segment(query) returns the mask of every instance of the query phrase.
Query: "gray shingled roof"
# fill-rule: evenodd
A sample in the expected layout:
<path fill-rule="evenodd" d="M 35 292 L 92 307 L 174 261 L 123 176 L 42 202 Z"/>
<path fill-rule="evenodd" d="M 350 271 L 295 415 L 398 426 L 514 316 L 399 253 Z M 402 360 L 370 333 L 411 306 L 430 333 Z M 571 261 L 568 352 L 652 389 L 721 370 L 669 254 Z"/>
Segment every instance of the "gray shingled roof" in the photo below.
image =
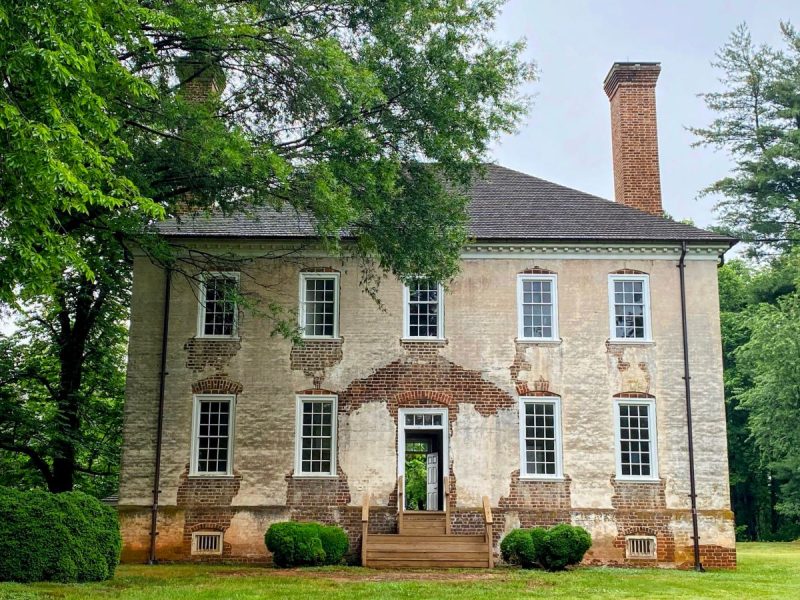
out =
<path fill-rule="evenodd" d="M 475 181 L 469 193 L 470 232 L 473 237 L 482 241 L 562 240 L 577 241 L 686 241 L 731 244 L 736 243 L 734 239 L 656 216 L 576 190 L 496 165 L 487 165 L 485 178 Z M 206 237 L 288 238 L 314 237 L 314 230 L 311 218 L 288 208 L 279 212 L 269 208 L 258 208 L 249 213 L 226 216 L 201 214 L 159 224 L 159 230 L 167 236 Z"/>

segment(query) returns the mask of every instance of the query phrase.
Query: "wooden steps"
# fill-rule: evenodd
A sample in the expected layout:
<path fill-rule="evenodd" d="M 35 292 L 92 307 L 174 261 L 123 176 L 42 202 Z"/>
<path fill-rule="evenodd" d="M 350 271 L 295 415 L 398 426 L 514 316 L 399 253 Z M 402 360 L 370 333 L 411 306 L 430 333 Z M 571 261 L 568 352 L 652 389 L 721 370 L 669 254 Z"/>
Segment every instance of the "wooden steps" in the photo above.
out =
<path fill-rule="evenodd" d="M 403 532 L 399 534 L 369 534 L 365 565 L 370 567 L 381 568 L 415 567 L 424 568 L 449 568 L 453 567 L 470 568 L 486 568 L 490 566 L 488 556 L 489 548 L 484 535 L 447 535 L 446 530 L 446 515 L 442 512 L 422 512 L 418 513 L 403 513 Z"/>

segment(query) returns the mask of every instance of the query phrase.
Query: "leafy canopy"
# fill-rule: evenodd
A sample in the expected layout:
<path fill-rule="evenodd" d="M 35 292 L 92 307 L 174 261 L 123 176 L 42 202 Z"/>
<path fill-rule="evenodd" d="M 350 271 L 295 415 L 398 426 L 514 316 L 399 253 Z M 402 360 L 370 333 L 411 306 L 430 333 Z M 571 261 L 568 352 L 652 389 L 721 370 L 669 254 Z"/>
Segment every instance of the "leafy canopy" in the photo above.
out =
<path fill-rule="evenodd" d="M 733 173 L 708 187 L 705 193 L 718 193 L 723 197 L 718 206 L 723 222 L 733 234 L 746 241 L 753 242 L 755 252 L 786 250 L 800 240 L 800 35 L 789 23 L 783 23 L 782 28 L 785 47 L 778 49 L 763 45 L 755 46 L 746 25 L 741 25 L 735 30 L 727 43 L 717 54 L 715 65 L 721 72 L 722 91 L 702 94 L 707 106 L 719 116 L 708 126 L 691 130 L 700 138 L 697 144 L 714 146 L 730 153 L 736 164 Z"/>

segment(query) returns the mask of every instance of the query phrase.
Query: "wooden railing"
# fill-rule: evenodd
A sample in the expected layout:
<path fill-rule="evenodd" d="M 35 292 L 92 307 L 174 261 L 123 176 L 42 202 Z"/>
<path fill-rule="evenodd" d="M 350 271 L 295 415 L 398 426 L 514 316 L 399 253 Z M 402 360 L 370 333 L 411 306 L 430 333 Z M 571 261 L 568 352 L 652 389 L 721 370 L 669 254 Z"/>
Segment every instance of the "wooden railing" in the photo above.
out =
<path fill-rule="evenodd" d="M 368 491 L 364 496 L 362 507 L 362 515 L 361 519 L 362 523 L 362 536 L 361 559 L 362 566 L 367 566 L 367 554 L 368 538 L 369 514 L 371 499 L 371 495 Z"/>
<path fill-rule="evenodd" d="M 403 525 L 404 503 L 404 490 L 403 486 L 404 482 L 404 479 L 402 475 L 398 476 L 397 487 L 398 517 L 397 515 L 398 533 L 403 534 Z"/>
<path fill-rule="evenodd" d="M 493 568 L 493 564 L 494 560 L 493 555 L 493 517 L 489 499 L 489 496 L 483 496 L 483 508 L 485 527 L 485 533 L 488 550 L 488 564 L 489 568 Z"/>
<path fill-rule="evenodd" d="M 445 476 L 443 481 L 444 487 L 444 505 L 445 517 L 446 535 L 451 535 L 451 526 L 450 503 L 449 499 L 450 493 L 450 480 L 449 476 Z"/>

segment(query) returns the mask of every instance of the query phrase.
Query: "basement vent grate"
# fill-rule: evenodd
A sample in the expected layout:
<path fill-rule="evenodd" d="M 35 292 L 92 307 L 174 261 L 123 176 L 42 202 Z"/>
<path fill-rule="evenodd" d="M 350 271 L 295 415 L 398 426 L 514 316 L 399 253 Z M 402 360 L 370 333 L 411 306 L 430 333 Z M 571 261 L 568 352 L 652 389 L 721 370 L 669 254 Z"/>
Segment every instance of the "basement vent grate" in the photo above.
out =
<path fill-rule="evenodd" d="M 196 532 L 192 534 L 192 555 L 218 555 L 222 554 L 222 532 Z"/>
<path fill-rule="evenodd" d="M 656 538 L 647 536 L 630 536 L 626 538 L 626 557 L 629 559 L 656 559 Z"/>

